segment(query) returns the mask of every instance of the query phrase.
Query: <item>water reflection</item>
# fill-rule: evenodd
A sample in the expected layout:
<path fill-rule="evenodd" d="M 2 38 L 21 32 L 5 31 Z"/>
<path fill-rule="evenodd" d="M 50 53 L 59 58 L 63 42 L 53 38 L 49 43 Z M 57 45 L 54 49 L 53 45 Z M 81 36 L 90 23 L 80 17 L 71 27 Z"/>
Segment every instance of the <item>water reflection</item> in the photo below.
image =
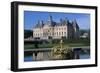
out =
<path fill-rule="evenodd" d="M 81 50 L 79 54 L 79 59 L 89 59 L 90 57 L 90 50 Z M 25 62 L 37 61 L 39 60 L 35 60 L 35 56 L 31 55 L 27 55 L 29 56 L 25 56 L 24 59 Z M 49 58 L 47 56 L 51 53 L 48 52 L 43 53 L 44 55 L 43 56 L 44 60 L 49 60 Z M 42 56 L 41 53 L 40 55 Z M 47 57 L 44 57 L 45 56 Z M 75 59 L 75 58 L 74 57 L 74 59 Z"/>

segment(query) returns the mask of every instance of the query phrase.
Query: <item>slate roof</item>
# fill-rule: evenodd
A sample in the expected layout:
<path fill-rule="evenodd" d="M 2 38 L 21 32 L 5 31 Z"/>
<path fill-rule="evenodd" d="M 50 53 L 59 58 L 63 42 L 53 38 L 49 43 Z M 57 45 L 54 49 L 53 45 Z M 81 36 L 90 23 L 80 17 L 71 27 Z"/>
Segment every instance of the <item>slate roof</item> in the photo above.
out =
<path fill-rule="evenodd" d="M 38 22 L 35 27 L 36 28 L 41 28 L 45 26 L 46 25 L 54 27 L 57 26 L 64 26 L 62 25 L 77 27 L 75 28 L 79 28 L 79 27 L 76 20 L 75 20 L 71 22 L 70 23 L 68 19 L 60 19 L 60 22 L 56 22 L 51 19 L 51 21 L 49 17 L 49 20 L 45 21 L 47 22 L 41 21 L 38 20 Z M 52 18 L 51 15 L 50 17 Z"/>

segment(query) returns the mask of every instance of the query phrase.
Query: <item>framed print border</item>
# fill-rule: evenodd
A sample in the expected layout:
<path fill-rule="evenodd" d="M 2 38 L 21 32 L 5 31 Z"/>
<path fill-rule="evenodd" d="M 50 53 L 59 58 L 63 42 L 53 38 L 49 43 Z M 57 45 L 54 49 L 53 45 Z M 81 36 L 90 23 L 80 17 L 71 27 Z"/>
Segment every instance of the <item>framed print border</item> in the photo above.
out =
<path fill-rule="evenodd" d="M 11 3 L 11 70 L 14 71 L 24 71 L 39 70 L 43 70 L 54 69 L 58 69 L 71 68 L 75 68 L 88 67 L 92 67 L 97 66 L 97 7 L 95 6 L 90 6 L 76 5 L 61 4 L 56 4 L 42 3 L 27 2 L 19 2 L 15 1 Z M 69 8 L 84 9 L 93 9 L 95 12 L 95 19 L 94 17 L 95 21 L 95 63 L 94 64 L 90 64 L 78 65 L 71 65 L 65 66 L 67 65 L 61 66 L 63 65 L 59 66 L 50 66 L 40 67 L 26 68 L 19 68 L 19 55 L 18 57 L 19 52 L 18 49 L 19 51 L 18 47 L 19 49 L 18 45 L 19 41 L 18 39 L 19 39 L 18 35 L 19 37 L 19 32 L 17 31 L 21 31 L 19 29 L 19 25 L 21 25 L 17 22 L 19 22 L 19 7 L 20 5 L 25 6 L 23 5 L 30 6 L 41 6 L 39 7 L 44 6 L 45 8 L 45 6 L 50 7 L 54 8 L 52 7 Z"/>

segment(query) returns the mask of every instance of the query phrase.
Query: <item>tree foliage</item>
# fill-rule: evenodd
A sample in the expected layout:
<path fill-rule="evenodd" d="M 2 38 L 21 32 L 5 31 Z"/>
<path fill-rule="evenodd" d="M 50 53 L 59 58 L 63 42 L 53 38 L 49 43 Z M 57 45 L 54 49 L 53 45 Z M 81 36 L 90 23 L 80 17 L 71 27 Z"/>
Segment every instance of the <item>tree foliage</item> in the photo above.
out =
<path fill-rule="evenodd" d="M 24 38 L 27 38 L 33 36 L 33 34 L 32 30 L 24 30 Z"/>

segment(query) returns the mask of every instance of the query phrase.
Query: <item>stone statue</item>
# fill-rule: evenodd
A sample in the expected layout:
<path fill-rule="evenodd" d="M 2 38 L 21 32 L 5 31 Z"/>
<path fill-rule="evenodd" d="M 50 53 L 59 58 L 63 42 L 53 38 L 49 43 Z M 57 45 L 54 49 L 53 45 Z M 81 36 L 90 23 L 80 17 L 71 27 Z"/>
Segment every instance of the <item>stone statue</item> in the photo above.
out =
<path fill-rule="evenodd" d="M 64 47 L 64 43 L 62 39 L 61 38 L 60 45 L 61 46 L 57 46 L 53 47 L 53 49 L 51 53 L 52 55 L 52 59 L 55 60 L 59 60 L 72 59 L 73 55 L 73 53 L 71 49 L 72 48 L 66 47 Z"/>

